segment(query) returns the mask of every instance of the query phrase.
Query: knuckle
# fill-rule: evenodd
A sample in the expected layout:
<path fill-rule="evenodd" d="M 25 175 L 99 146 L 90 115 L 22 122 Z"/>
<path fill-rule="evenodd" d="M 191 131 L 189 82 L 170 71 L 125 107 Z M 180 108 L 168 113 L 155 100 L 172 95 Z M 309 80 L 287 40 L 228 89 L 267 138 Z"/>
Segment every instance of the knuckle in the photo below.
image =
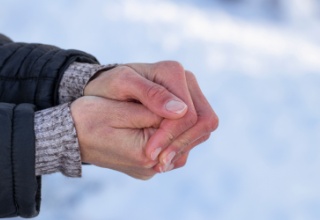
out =
<path fill-rule="evenodd" d="M 122 73 L 119 75 L 123 76 L 124 75 L 125 76 L 127 74 L 132 74 L 132 70 L 133 72 L 132 68 L 131 68 L 128 66 L 122 65 L 117 67 L 118 71 L 118 72 Z"/>
<path fill-rule="evenodd" d="M 189 80 L 191 80 L 196 81 L 196 77 L 193 72 L 192 72 L 188 70 L 185 71 L 185 72 Z"/>
<path fill-rule="evenodd" d="M 180 62 L 176 61 L 169 61 L 172 67 L 176 69 L 181 70 L 177 72 L 184 72 L 184 68 L 182 64 Z"/>
<path fill-rule="evenodd" d="M 185 120 L 185 124 L 183 124 L 187 127 L 191 127 L 193 126 L 197 123 L 198 119 L 198 116 L 196 112 L 194 111 L 190 111 L 188 114 L 188 115 Z"/>
<path fill-rule="evenodd" d="M 111 73 L 113 74 L 108 74 L 108 87 L 117 90 L 121 88 L 122 91 L 123 89 L 123 83 L 129 81 L 129 80 L 132 76 L 132 69 L 126 66 L 119 66 Z"/>
<path fill-rule="evenodd" d="M 208 118 L 203 119 L 203 129 L 205 133 L 210 133 L 217 129 L 217 128 L 219 124 L 219 120 L 217 116 L 213 115 Z"/>
<path fill-rule="evenodd" d="M 156 71 L 160 73 L 158 74 L 166 72 L 167 73 L 174 74 L 176 76 L 183 76 L 185 75 L 185 71 L 183 66 L 180 62 L 171 60 L 167 60 L 169 61 L 163 61 L 158 63 L 154 66 Z"/>
<path fill-rule="evenodd" d="M 164 97 L 165 94 L 166 96 L 166 92 L 167 92 L 165 88 L 160 86 L 156 84 L 153 85 L 147 88 L 146 95 L 149 99 L 155 99 L 159 97 Z"/>
<path fill-rule="evenodd" d="M 187 71 L 186 72 L 186 76 L 189 86 L 195 87 L 199 87 L 198 84 L 195 74 L 191 73 L 193 72 Z"/>
<path fill-rule="evenodd" d="M 172 133 L 168 131 L 167 133 L 166 131 L 167 135 L 166 136 L 169 142 L 172 142 L 175 138 L 175 137 Z"/>
<path fill-rule="evenodd" d="M 175 167 L 176 168 L 180 168 L 185 166 L 187 162 L 187 158 L 186 157 L 182 157 L 179 161 L 176 162 Z"/>
<path fill-rule="evenodd" d="M 205 135 L 200 138 L 199 138 L 198 142 L 199 140 L 199 144 L 204 142 L 208 140 L 210 138 L 210 134 L 206 134 L 208 135 Z"/>
<path fill-rule="evenodd" d="M 186 151 L 183 149 L 179 150 L 178 153 L 179 157 L 183 157 L 185 155 Z"/>
<path fill-rule="evenodd" d="M 192 142 L 189 138 L 183 137 L 185 138 L 181 138 L 183 139 L 179 140 L 178 144 L 180 145 L 178 145 L 180 149 L 184 149 L 189 146 Z M 179 152 L 181 155 L 185 153 L 183 152 L 185 151 L 181 150 Z"/>
<path fill-rule="evenodd" d="M 124 84 L 122 83 L 127 81 L 132 77 L 133 73 L 131 68 L 127 66 L 120 66 L 116 74 L 116 82 L 121 85 L 122 85 Z"/>
<path fill-rule="evenodd" d="M 186 164 L 187 163 L 187 159 L 183 159 L 180 165 L 180 167 L 184 167 Z"/>
<path fill-rule="evenodd" d="M 210 126 L 209 127 L 211 130 L 212 131 L 216 130 L 218 128 L 219 122 L 219 118 L 215 115 L 214 115 L 210 118 L 209 122 Z"/>
<path fill-rule="evenodd" d="M 167 140 L 170 144 L 175 138 L 175 136 L 172 132 L 172 131 L 167 130 L 163 129 L 164 137 L 166 137 Z"/>
<path fill-rule="evenodd" d="M 161 63 L 171 68 L 172 68 L 180 70 L 179 73 L 182 69 L 184 72 L 184 68 L 183 66 L 180 62 L 173 60 L 167 60 L 169 61 L 165 61 Z"/>

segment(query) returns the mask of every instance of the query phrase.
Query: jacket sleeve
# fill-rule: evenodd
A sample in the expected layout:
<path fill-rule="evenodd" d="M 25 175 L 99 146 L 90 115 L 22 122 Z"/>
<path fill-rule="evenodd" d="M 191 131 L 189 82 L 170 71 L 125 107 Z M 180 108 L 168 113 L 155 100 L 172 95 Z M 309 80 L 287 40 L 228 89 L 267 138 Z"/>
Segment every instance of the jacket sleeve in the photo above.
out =
<path fill-rule="evenodd" d="M 35 104 L 38 110 L 41 110 L 58 104 L 58 94 L 59 84 L 64 72 L 73 61 L 89 63 L 98 63 L 98 61 L 92 56 L 83 52 L 75 50 L 63 50 L 53 46 L 37 44 L 15 43 L 6 43 L 0 47 L 0 101 L 11 103 L 30 103 Z"/>
<path fill-rule="evenodd" d="M 28 217 L 34 217 L 39 213 L 40 203 L 40 198 L 41 178 L 34 175 L 35 171 L 34 163 L 35 159 L 34 140 L 34 132 L 33 128 L 34 124 L 33 120 L 34 110 L 34 105 L 28 104 L 22 104 L 16 105 L 14 104 L 0 103 L 0 158 L 0 217 L 11 217 L 15 216 Z"/>
<path fill-rule="evenodd" d="M 41 178 L 35 175 L 35 145 L 34 122 L 34 111 L 48 108 L 53 106 L 58 105 L 58 88 L 64 72 L 72 62 L 98 63 L 96 59 L 92 56 L 83 52 L 75 50 L 63 50 L 54 46 L 39 44 L 15 43 L 8 38 L 0 34 L 0 218 L 19 216 L 28 218 L 38 215 L 40 206 L 40 198 Z"/>

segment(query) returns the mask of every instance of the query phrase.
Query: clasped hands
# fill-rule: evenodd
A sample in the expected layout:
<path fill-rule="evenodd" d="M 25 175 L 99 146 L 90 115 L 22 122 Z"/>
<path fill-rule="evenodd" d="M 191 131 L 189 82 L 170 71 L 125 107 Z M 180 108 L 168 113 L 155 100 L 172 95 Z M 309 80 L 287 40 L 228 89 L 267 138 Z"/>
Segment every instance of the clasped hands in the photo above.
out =
<path fill-rule="evenodd" d="M 182 65 L 173 61 L 164 61 L 159 63 L 149 64 L 141 64 L 137 63 L 118 66 L 110 70 L 100 72 L 85 86 L 84 96 L 74 101 L 71 105 L 71 112 L 74 120 L 80 147 L 82 161 L 99 166 L 116 170 L 122 172 L 139 179 L 148 179 L 160 172 L 165 172 L 185 165 L 189 153 L 192 148 L 208 139 L 210 135 L 218 126 L 218 118 L 201 91 L 194 75 L 190 71 L 185 71 Z"/>

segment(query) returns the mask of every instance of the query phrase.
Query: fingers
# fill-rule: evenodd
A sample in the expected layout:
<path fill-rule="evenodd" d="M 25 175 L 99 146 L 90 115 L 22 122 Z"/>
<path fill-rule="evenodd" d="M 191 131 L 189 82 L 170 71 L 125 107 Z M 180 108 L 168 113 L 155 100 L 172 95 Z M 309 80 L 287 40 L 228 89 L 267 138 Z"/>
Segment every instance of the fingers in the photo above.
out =
<path fill-rule="evenodd" d="M 110 102 L 115 102 L 114 108 L 109 111 L 113 114 L 112 116 L 115 120 L 112 121 L 112 126 L 119 128 L 123 128 L 142 129 L 151 127 L 153 128 L 157 128 L 159 127 L 162 120 L 162 118 L 151 111 L 141 104 L 140 103 L 128 102 L 122 102 L 110 100 L 107 101 Z"/>
<path fill-rule="evenodd" d="M 148 79 L 166 87 L 170 91 L 182 99 L 188 106 L 188 111 L 183 117 L 176 120 L 169 120 L 165 119 L 161 124 L 159 129 L 156 134 L 152 136 L 146 147 L 146 152 L 147 156 L 151 159 L 156 160 L 160 152 L 168 146 L 171 142 L 188 129 L 195 125 L 197 121 L 197 114 L 194 107 L 188 88 L 185 72 L 183 68 L 179 63 L 170 61 L 166 61 L 150 65 L 146 65 L 142 66 L 138 64 L 127 64 L 137 72 L 139 72 L 144 77 Z"/>
<path fill-rule="evenodd" d="M 180 118 L 186 113 L 188 108 L 185 102 L 171 92 L 165 87 L 144 77 L 128 66 L 120 66 L 101 74 L 95 79 L 89 83 L 85 89 L 85 95 L 91 95 L 104 97 L 106 98 L 124 101 L 132 100 L 140 102 L 153 112 L 162 117 L 172 119 Z M 139 64 L 142 66 L 149 65 L 147 64 Z"/>
<path fill-rule="evenodd" d="M 179 152 L 179 153 L 176 154 L 174 158 L 172 158 L 171 163 L 164 164 L 160 163 L 158 163 L 155 167 L 154 165 L 154 170 L 161 173 L 166 172 L 182 167 L 186 164 L 188 156 L 191 150 L 196 146 L 204 142 L 209 139 L 210 135 L 210 134 L 203 136 L 184 148 L 183 151 L 181 148 Z"/>
<path fill-rule="evenodd" d="M 179 98 L 171 93 L 164 87 L 160 85 L 146 79 L 139 75 L 135 76 L 127 87 L 127 94 L 132 98 L 139 101 L 149 109 L 153 112 L 165 118 L 174 119 L 181 118 L 187 111 L 187 106 L 184 101 Z"/>
<path fill-rule="evenodd" d="M 158 163 L 147 158 L 145 154 L 145 146 L 151 135 L 153 135 L 156 129 L 159 125 L 162 119 L 140 104 L 128 102 L 123 102 L 105 99 L 98 97 L 86 96 L 78 99 L 71 104 L 71 113 L 73 117 L 79 143 L 82 161 L 99 166 L 116 170 L 123 172 L 133 177 L 141 179 L 149 179 L 157 172 L 152 168 Z"/>
<path fill-rule="evenodd" d="M 90 111 L 99 117 L 101 122 L 107 121 L 110 126 L 117 128 L 131 128 L 135 129 L 144 128 L 150 128 L 148 127 L 158 128 L 162 119 L 161 117 L 152 112 L 143 105 L 138 103 L 121 101 L 111 100 L 99 97 L 93 96 L 85 96 L 79 101 L 85 102 L 82 104 L 88 106 L 85 111 Z"/>
<path fill-rule="evenodd" d="M 159 170 L 164 170 L 169 167 L 172 162 L 177 159 L 182 152 L 190 151 L 193 147 L 200 143 L 209 138 L 211 132 L 215 130 L 218 126 L 218 118 L 208 102 L 201 91 L 199 86 L 195 78 L 192 73 L 188 72 L 186 74 L 190 93 L 194 103 L 198 115 L 196 124 L 194 126 L 178 137 L 171 143 L 169 147 L 164 150 L 159 157 L 160 166 Z M 162 125 L 161 123 L 160 129 Z M 174 155 L 174 157 L 171 156 Z"/>
<path fill-rule="evenodd" d="M 192 73 L 184 71 L 183 67 L 179 63 L 166 61 L 154 64 L 129 64 L 112 69 L 106 74 L 101 74 L 89 83 L 85 90 L 85 95 L 93 95 L 121 101 L 126 101 L 123 106 L 119 105 L 120 109 L 117 109 L 118 114 L 114 113 L 115 117 L 122 119 L 117 122 L 114 126 L 127 126 L 134 128 L 142 128 L 147 126 L 157 128 L 147 143 L 145 150 L 147 157 L 155 162 L 159 160 L 161 162 L 154 169 L 159 171 L 163 171 L 183 166 L 186 161 L 189 151 L 195 146 L 208 138 L 210 134 L 218 125 L 218 119 L 207 100 L 202 93 L 196 80 Z M 149 109 L 147 113 L 142 105 Z M 161 117 L 165 118 L 159 123 Z M 124 108 L 130 111 L 122 110 Z"/>
<path fill-rule="evenodd" d="M 195 124 L 197 120 L 197 116 L 188 89 L 185 73 L 183 68 L 179 63 L 170 61 L 153 64 L 129 64 L 125 66 L 120 66 L 111 70 L 106 74 L 101 74 L 95 79 L 89 83 L 85 90 L 85 95 L 95 95 L 118 100 L 134 100 L 140 102 L 153 112 L 158 115 L 167 119 L 178 119 L 176 120 L 164 120 L 159 129 L 153 137 L 150 144 L 146 146 L 147 157 L 155 159 L 161 150 L 165 148 L 177 137 Z M 127 86 L 123 86 L 125 82 Z"/>
<path fill-rule="evenodd" d="M 166 148 L 178 137 L 184 132 L 196 124 L 197 118 L 196 114 L 192 113 L 188 111 L 188 113 L 181 119 L 176 120 L 172 120 L 164 119 L 161 123 L 159 128 L 156 132 L 150 139 L 147 144 L 146 149 L 146 153 L 149 158 L 153 160 L 157 160 L 158 156 L 162 150 Z"/>
<path fill-rule="evenodd" d="M 180 101 L 184 102 L 187 106 L 189 110 L 193 111 L 194 109 L 191 97 L 189 93 L 185 73 L 183 66 L 179 63 L 174 61 L 165 61 L 152 64 L 125 64 L 132 69 L 137 73 L 141 75 L 142 78 L 146 79 L 150 82 L 152 82 L 151 86 L 146 87 L 146 89 L 142 89 L 142 91 L 146 96 L 147 100 L 148 99 L 155 97 L 159 100 L 161 100 L 161 97 L 165 97 L 165 92 L 163 91 L 168 91 L 178 97 Z M 163 104 L 169 103 L 169 106 L 174 106 L 174 104 L 169 102 L 163 102 Z M 188 109 L 184 109 L 184 113 L 186 113 Z M 165 89 L 164 90 L 159 88 L 159 86 Z M 139 86 L 141 91 L 142 86 Z M 148 103 L 148 100 L 144 101 Z M 182 117 L 176 117 L 177 119 Z M 165 117 L 169 119 L 171 118 Z"/>

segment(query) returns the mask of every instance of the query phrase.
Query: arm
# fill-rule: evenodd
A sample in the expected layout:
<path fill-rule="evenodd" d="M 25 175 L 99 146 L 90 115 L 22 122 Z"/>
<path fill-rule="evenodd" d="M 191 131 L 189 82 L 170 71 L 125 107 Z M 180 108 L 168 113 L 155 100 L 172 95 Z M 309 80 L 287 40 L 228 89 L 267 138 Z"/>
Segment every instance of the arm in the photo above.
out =
<path fill-rule="evenodd" d="M 0 217 L 11 217 L 16 216 L 29 217 L 33 217 L 38 214 L 40 205 L 40 194 L 41 178 L 34 176 L 34 159 L 35 155 L 34 148 L 34 136 L 33 125 L 34 106 L 30 104 L 22 104 L 16 105 L 14 104 L 0 103 L 0 170 Z"/>
<path fill-rule="evenodd" d="M 59 83 L 65 70 L 72 62 L 76 61 L 90 63 L 97 63 L 94 57 L 83 52 L 72 50 L 62 50 L 56 47 L 45 45 L 36 44 L 14 43 L 9 39 L 0 34 L 0 108 L 2 109 L 0 122 L 1 126 L 0 151 L 0 187 L 0 217 L 11 217 L 15 216 L 32 217 L 38 215 L 40 204 L 40 186 L 41 178 L 35 175 L 35 146 L 34 123 L 34 111 L 48 108 L 58 104 L 58 91 Z"/>
<path fill-rule="evenodd" d="M 134 100 L 140 102 L 153 112 L 165 118 L 156 132 L 147 143 L 146 150 L 146 155 L 151 159 L 160 163 L 153 168 L 159 172 L 164 172 L 174 168 L 179 168 L 185 164 L 190 150 L 197 145 L 208 139 L 210 135 L 218 126 L 218 118 L 203 94 L 200 89 L 195 77 L 191 72 L 185 70 L 181 64 L 171 61 L 164 61 L 159 63 L 145 64 L 141 63 L 127 64 L 102 73 L 88 84 L 85 88 L 85 95 L 94 95 L 123 101 Z M 178 101 L 172 106 L 170 100 Z M 124 87 L 123 82 L 128 82 Z M 171 106 L 171 111 L 166 108 Z M 170 90 L 170 94 L 166 93 Z M 187 107 L 183 107 L 186 103 Z"/>
<path fill-rule="evenodd" d="M 66 103 L 56 107 L 37 112 L 35 116 L 36 144 L 36 174 L 39 175 L 47 174 L 56 172 L 60 172 L 69 177 L 81 177 L 81 161 L 78 141 L 74 127 L 73 121 L 70 114 L 70 110 L 67 103 L 71 102 L 82 96 L 85 88 L 89 81 L 99 76 L 100 73 L 103 73 L 116 67 L 118 65 L 103 65 L 73 62 L 65 72 L 60 83 L 59 90 L 59 97 L 60 103 Z M 151 101 L 159 106 L 159 100 L 153 99 L 146 99 L 145 103 L 152 107 L 153 105 Z M 167 92 L 169 98 L 175 97 L 168 92 Z M 108 83 L 102 86 L 108 89 Z M 170 112 L 174 117 L 180 116 Z"/>
<path fill-rule="evenodd" d="M 63 50 L 53 46 L 38 44 L 14 43 L 8 43 L 0 46 L 0 101 L 10 103 L 30 103 L 35 104 L 38 110 L 40 110 L 54 106 L 59 105 L 59 88 L 61 79 L 64 73 L 71 63 L 76 62 L 74 61 L 97 64 L 95 58 L 90 55 L 80 51 L 72 50 Z"/>
<path fill-rule="evenodd" d="M 83 120 L 81 114 L 77 114 L 90 107 L 87 98 L 80 98 L 85 101 L 76 101 L 71 107 L 81 148 L 82 160 L 96 165 L 118 170 L 134 177 L 146 179 L 154 175 L 155 171 L 167 170 L 172 167 L 171 162 L 175 161 L 175 168 L 181 166 L 185 162 L 187 153 L 183 157 L 174 159 L 171 153 L 159 152 L 165 149 L 171 149 L 167 146 L 184 134 L 190 139 L 191 147 L 186 148 L 180 143 L 174 154 L 184 151 L 188 151 L 195 145 L 206 139 L 214 127 L 208 125 L 207 119 L 198 121 L 197 115 L 206 112 L 203 118 L 209 119 L 209 125 L 217 125 L 217 118 L 213 112 L 209 110 L 208 102 L 205 106 L 206 111 L 197 105 L 197 111 L 192 99 L 195 97 L 190 92 L 199 91 L 193 86 L 188 85 L 189 81 L 180 66 L 169 62 L 171 69 L 166 65 L 159 64 L 147 65 L 141 64 L 121 66 L 108 71 L 101 71 L 87 86 L 83 86 L 85 95 L 94 95 L 117 100 L 123 103 L 132 104 L 132 100 L 140 102 L 150 110 L 159 116 L 166 118 L 155 127 L 160 133 L 153 129 L 144 129 L 141 136 L 141 127 L 125 127 L 128 131 L 124 136 L 133 135 L 139 137 L 136 145 L 138 150 L 133 155 L 126 151 L 126 143 L 119 154 L 112 151 L 112 146 L 106 146 L 110 140 L 101 140 L 98 135 L 96 139 L 90 139 L 85 125 L 93 119 L 96 113 L 88 116 L 90 120 Z M 65 70 L 73 61 L 96 63 L 89 55 L 75 51 L 64 51 L 52 46 L 7 43 L 1 49 L 6 49 L 0 59 L 0 101 L 18 103 L 26 102 L 35 104 L 40 110 L 59 104 L 58 92 L 61 79 Z M 141 147 L 150 142 L 149 138 L 155 136 L 155 140 L 162 140 L 166 145 L 160 146 L 147 144 L 147 149 Z M 119 167 L 118 160 L 112 162 L 114 156 L 128 162 Z M 135 125 L 143 122 L 143 118 L 149 113 L 144 112 L 144 116 L 132 121 Z M 99 134 L 99 129 L 111 124 L 105 123 L 96 129 Z M 100 158 L 101 149 L 108 159 Z M 11 54 L 19 54 L 13 62 Z M 90 144 L 100 140 L 96 148 Z M 140 132 L 136 133 L 131 130 L 138 128 Z M 132 112 L 127 114 L 132 116 L 128 119 L 134 119 Z M 101 122 L 100 117 L 92 121 Z M 99 98 L 94 103 L 102 103 Z M 170 76 L 177 71 L 179 75 Z M 128 82 L 127 86 L 123 86 L 123 82 Z M 26 49 L 21 52 L 19 47 Z M 17 64 L 24 68 L 17 68 Z M 110 135 L 110 139 L 116 138 Z M 141 150 L 147 150 L 143 154 Z M 157 163 L 160 158 L 160 164 Z M 175 85 L 178 80 L 179 84 Z"/>
<path fill-rule="evenodd" d="M 62 83 L 67 89 L 69 95 L 65 96 L 69 101 L 81 96 L 83 89 L 85 95 L 94 95 L 121 101 L 130 101 L 134 100 L 139 101 L 155 113 L 165 118 L 156 134 L 152 136 L 146 148 L 146 153 L 151 160 L 159 160 L 159 164 L 153 168 L 159 172 L 169 171 L 170 169 L 182 167 L 186 162 L 189 152 L 192 148 L 208 139 L 212 131 L 215 130 L 219 120 L 201 91 L 194 75 L 190 72 L 183 69 L 181 65 L 175 62 L 162 62 L 153 64 L 131 64 L 105 69 L 101 66 L 73 63 L 65 74 L 63 80 L 67 83 Z M 188 110 L 182 100 L 168 91 L 173 91 L 188 104 Z M 178 105 L 172 105 L 172 100 L 178 101 Z M 86 80 L 82 80 L 81 76 L 85 76 Z M 87 84 L 87 79 L 93 79 Z M 122 86 L 125 81 L 127 86 Z M 170 119 L 179 119 L 177 120 L 168 120 Z"/>
<path fill-rule="evenodd" d="M 11 169 L 11 176 L 18 175 L 33 174 L 25 176 L 23 181 L 19 180 L 27 190 L 19 191 L 5 191 L 9 188 L 14 188 L 14 183 L 4 176 L 1 183 L 0 204 L 3 208 L 0 212 L 0 217 L 17 216 L 31 217 L 38 214 L 40 205 L 40 176 L 35 176 L 41 174 L 59 171 L 59 170 L 70 176 L 79 176 L 81 171 L 80 169 L 78 145 L 74 136 L 74 127 L 70 126 L 71 120 L 70 112 L 69 108 L 62 106 L 57 106 L 55 110 L 49 108 L 59 104 L 59 90 L 61 85 L 64 72 L 71 64 L 75 62 L 97 64 L 96 60 L 91 56 L 80 51 L 68 50 L 62 50 L 56 47 L 45 45 L 18 43 L 14 43 L 9 40 L 0 42 L 0 102 L 6 103 L 13 103 L 13 107 L 22 103 L 28 103 L 39 111 L 35 112 L 36 117 L 31 123 L 35 122 L 35 126 L 30 124 L 30 128 L 24 127 L 33 134 L 27 136 L 21 135 L 8 125 L 1 122 L 1 128 L 6 130 L 10 134 L 17 137 L 23 136 L 26 137 L 25 143 L 29 145 L 30 150 L 24 152 L 22 162 L 27 159 L 30 163 L 28 167 L 33 167 L 27 171 L 17 170 L 22 173 L 15 173 Z M 33 128 L 36 127 L 36 140 L 37 146 L 41 146 L 41 143 L 45 144 L 46 137 L 42 136 L 41 129 L 41 123 L 45 123 L 46 120 L 52 121 L 51 117 L 61 117 L 59 116 L 68 117 L 68 127 L 65 132 L 73 137 L 74 144 L 70 147 L 66 148 L 62 147 L 57 155 L 53 160 L 56 161 L 61 158 L 60 153 L 67 155 L 73 151 L 72 156 L 66 158 L 73 160 L 77 168 L 73 171 L 63 169 L 67 166 L 53 165 L 53 170 L 41 169 L 45 158 L 41 154 L 42 148 L 37 147 L 36 160 L 35 157 L 35 140 Z M 7 203 L 7 196 L 14 198 L 17 197 L 24 199 L 29 204 L 18 204 L 15 199 L 11 203 Z M 1 147 L 0 151 L 12 150 L 14 146 L 9 144 L 12 142 L 5 142 L 1 140 Z M 130 174 L 127 170 L 125 172 L 138 178 L 147 178 L 154 172 L 149 170 L 149 174 Z M 15 165 L 20 163 L 15 160 L 7 162 Z M 23 193 L 29 193 L 33 198 L 25 197 Z M 175 96 L 166 91 L 167 96 L 171 98 Z M 73 99 L 82 95 L 77 94 L 76 96 L 68 96 Z M 173 111 L 171 118 L 178 118 Z M 10 159 L 9 154 L 3 154 L 8 160 Z M 65 146 L 63 141 L 58 144 Z M 11 125 L 15 119 L 11 118 Z M 11 209 L 8 209 L 6 205 L 10 205 Z M 6 170 L 0 167 L 1 172 Z M 35 170 L 35 160 L 37 161 Z M 31 181 L 26 181 L 28 177 Z M 9 214 L 8 210 L 13 210 Z M 23 119 L 26 125 L 26 119 Z M 7 192 L 6 195 L 1 192 Z M 40 138 L 44 138 L 42 142 Z M 95 164 L 95 161 L 90 162 Z"/>

